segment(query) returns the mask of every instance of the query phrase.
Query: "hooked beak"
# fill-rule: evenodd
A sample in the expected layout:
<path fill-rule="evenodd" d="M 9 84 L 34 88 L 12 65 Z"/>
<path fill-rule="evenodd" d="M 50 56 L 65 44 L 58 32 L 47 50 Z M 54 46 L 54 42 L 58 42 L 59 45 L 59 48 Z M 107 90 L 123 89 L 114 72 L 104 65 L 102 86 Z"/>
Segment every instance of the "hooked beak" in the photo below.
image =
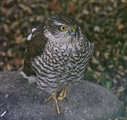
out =
<path fill-rule="evenodd" d="M 69 32 L 69 34 L 75 37 L 76 37 L 76 33 L 77 33 L 75 28 L 73 26 Z"/>

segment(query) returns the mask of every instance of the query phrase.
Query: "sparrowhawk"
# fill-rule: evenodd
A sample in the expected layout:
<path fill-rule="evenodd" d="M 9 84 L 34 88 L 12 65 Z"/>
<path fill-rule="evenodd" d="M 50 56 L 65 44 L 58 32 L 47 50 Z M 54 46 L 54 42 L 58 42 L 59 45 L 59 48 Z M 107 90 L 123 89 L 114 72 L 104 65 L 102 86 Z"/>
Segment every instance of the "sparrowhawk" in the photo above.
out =
<path fill-rule="evenodd" d="M 87 63 L 93 52 L 94 44 L 87 40 L 87 39 L 83 33 L 83 32 L 76 22 L 71 16 L 63 14 L 59 14 L 53 16 L 48 19 L 46 23 L 42 24 L 38 27 L 37 28 L 33 28 L 30 35 L 28 36 L 27 41 L 27 48 L 25 52 L 24 67 L 21 73 L 22 75 L 30 81 L 36 81 L 39 88 L 47 92 L 51 95 L 46 101 L 51 99 L 52 98 L 55 100 L 57 108 L 58 113 L 60 113 L 59 105 L 58 104 L 58 100 L 63 100 L 66 96 L 66 88 L 70 83 L 77 82 L 83 79 L 86 66 Z"/>

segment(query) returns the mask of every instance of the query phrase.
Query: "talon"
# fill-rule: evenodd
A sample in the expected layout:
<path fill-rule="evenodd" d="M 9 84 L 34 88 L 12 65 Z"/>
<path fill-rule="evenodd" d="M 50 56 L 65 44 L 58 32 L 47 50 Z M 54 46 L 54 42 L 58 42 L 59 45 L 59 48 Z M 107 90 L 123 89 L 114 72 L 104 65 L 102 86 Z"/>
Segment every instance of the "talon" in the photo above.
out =
<path fill-rule="evenodd" d="M 63 88 L 60 94 L 59 95 L 58 100 L 63 100 L 66 96 L 66 88 Z"/>
<path fill-rule="evenodd" d="M 56 100 L 55 101 L 58 114 L 60 114 L 60 110 L 57 97 L 57 93 L 55 93 L 57 92 L 53 93 L 50 97 L 45 100 L 46 102 L 52 99 Z"/>
<path fill-rule="evenodd" d="M 45 99 L 46 102 L 52 99 L 54 99 L 56 104 L 57 112 L 59 114 L 60 114 L 60 110 L 58 100 L 63 100 L 66 96 L 66 88 L 63 88 L 58 97 L 56 96 L 58 95 L 57 92 L 53 93 L 49 98 Z"/>

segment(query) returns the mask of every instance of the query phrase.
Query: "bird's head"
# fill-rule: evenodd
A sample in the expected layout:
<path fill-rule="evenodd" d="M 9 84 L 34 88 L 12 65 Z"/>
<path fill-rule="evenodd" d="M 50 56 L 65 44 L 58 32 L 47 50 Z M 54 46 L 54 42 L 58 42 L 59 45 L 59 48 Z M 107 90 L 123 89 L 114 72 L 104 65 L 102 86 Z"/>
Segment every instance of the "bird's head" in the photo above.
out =
<path fill-rule="evenodd" d="M 62 14 L 57 14 L 59 15 L 55 15 L 48 19 L 44 28 L 44 33 L 47 38 L 51 41 L 66 43 L 67 42 L 73 42 L 71 41 L 76 40 L 80 38 L 81 31 L 80 28 L 75 21 L 71 16 Z"/>

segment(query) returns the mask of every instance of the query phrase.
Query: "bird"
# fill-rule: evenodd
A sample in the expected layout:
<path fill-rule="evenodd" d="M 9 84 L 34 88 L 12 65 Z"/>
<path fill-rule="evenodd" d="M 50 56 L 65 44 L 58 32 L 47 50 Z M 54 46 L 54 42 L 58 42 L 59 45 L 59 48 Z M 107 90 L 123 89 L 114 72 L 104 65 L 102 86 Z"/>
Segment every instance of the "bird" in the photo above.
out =
<path fill-rule="evenodd" d="M 84 77 L 84 73 L 88 62 L 93 53 L 94 49 L 94 43 L 89 41 L 84 34 L 83 31 L 76 21 L 73 17 L 67 14 L 55 14 L 50 17 L 46 22 L 41 23 L 41 25 L 36 28 L 33 28 L 30 34 L 27 38 L 27 45 L 24 57 L 24 66 L 20 74 L 22 74 L 24 78 L 27 78 L 30 83 L 32 83 L 36 82 L 38 87 L 39 88 L 44 91 L 49 93 L 50 97 L 44 100 L 47 101 L 53 99 L 55 100 L 56 108 L 59 115 L 60 113 L 59 100 L 63 100 L 66 96 L 67 92 L 67 87 L 71 84 L 80 82 Z"/>

